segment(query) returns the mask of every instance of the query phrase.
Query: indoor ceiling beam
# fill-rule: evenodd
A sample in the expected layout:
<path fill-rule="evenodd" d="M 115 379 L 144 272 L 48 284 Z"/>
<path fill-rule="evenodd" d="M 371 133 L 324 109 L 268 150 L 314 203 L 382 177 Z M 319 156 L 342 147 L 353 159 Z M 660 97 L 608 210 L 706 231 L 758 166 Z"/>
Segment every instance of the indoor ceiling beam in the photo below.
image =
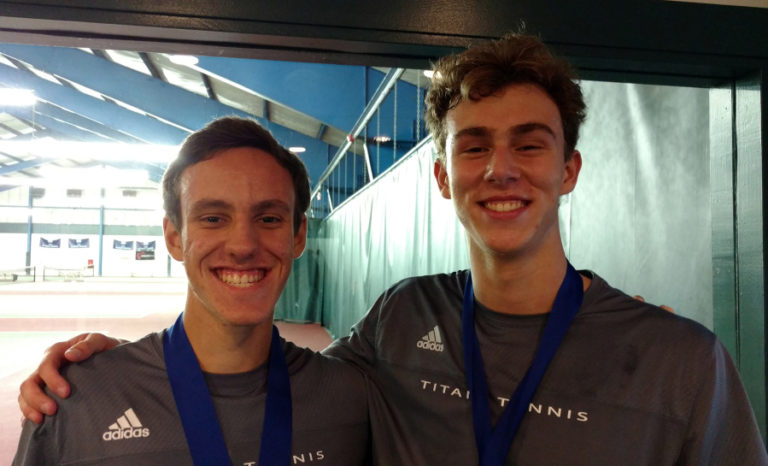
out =
<path fill-rule="evenodd" d="M 351 130 L 360 111 L 365 105 L 365 83 L 361 71 L 364 67 L 359 66 L 244 59 L 222 57 L 198 56 L 199 62 L 195 67 L 203 72 L 238 84 L 251 90 L 261 97 L 282 104 L 319 120 L 327 125 L 339 128 L 346 132 Z"/>
<path fill-rule="evenodd" d="M 142 141 L 137 138 L 78 114 L 45 101 L 38 101 L 33 108 L 35 112 L 31 120 L 48 128 L 55 129 L 59 134 L 59 138 L 71 133 L 80 140 L 113 141 L 131 143 L 137 143 Z M 25 118 L 23 113 L 17 113 L 16 117 L 29 120 L 29 114 Z"/>
<path fill-rule="evenodd" d="M 213 118 L 229 115 L 251 116 L 243 112 L 214 100 L 196 94 L 164 81 L 77 49 L 46 47 L 11 44 L 0 44 L 0 53 L 28 63 L 37 68 L 85 86 L 113 99 L 123 102 L 191 131 L 201 128 Z"/>
<path fill-rule="evenodd" d="M 119 128 L 128 134 L 142 141 L 163 144 L 178 144 L 190 133 L 148 116 L 142 115 L 122 107 L 102 101 L 71 88 L 55 84 L 29 73 L 21 71 L 5 65 L 0 65 L 0 82 L 8 87 L 17 87 L 33 89 L 38 98 L 52 103 L 107 126 Z"/>
<path fill-rule="evenodd" d="M 34 158 L 34 159 L 17 162 L 13 164 L 8 165 L 0 166 L 0 175 L 3 175 L 16 172 L 18 171 L 36 167 L 48 163 L 53 159 L 47 158 Z"/>
<path fill-rule="evenodd" d="M 48 113 L 46 110 L 38 111 L 39 107 L 49 106 L 53 108 L 58 108 L 45 102 L 38 101 L 35 107 L 35 113 L 31 114 L 29 110 L 21 107 L 17 107 L 13 108 L 9 107 L 5 109 L 5 113 L 10 114 L 28 124 L 33 124 L 37 127 L 41 126 L 51 131 L 42 132 L 38 131 L 30 133 L 32 138 L 41 138 L 46 136 L 50 136 L 59 139 L 68 139 L 82 141 L 107 142 L 112 141 L 101 133 L 74 123 L 59 118 Z M 24 137 L 20 136 L 12 139 L 15 140 L 20 140 Z"/>

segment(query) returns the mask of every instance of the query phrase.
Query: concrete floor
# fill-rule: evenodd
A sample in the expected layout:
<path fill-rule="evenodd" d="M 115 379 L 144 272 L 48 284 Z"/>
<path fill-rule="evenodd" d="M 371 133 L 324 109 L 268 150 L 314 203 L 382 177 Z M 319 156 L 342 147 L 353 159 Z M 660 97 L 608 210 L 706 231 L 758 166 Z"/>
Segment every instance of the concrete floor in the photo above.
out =
<path fill-rule="evenodd" d="M 45 349 L 52 343 L 66 339 L 83 332 L 96 331 L 128 339 L 134 339 L 172 324 L 183 307 L 186 288 L 186 280 L 142 279 L 127 279 L 90 279 L 86 281 L 18 283 L 0 285 L 0 377 L 0 464 L 10 464 L 16 449 L 21 427 L 21 415 L 16 402 L 20 383 L 38 364 Z M 278 327 L 283 337 L 300 345 L 319 351 L 329 344 L 331 339 L 326 330 L 317 324 L 294 324 L 279 322 Z"/>

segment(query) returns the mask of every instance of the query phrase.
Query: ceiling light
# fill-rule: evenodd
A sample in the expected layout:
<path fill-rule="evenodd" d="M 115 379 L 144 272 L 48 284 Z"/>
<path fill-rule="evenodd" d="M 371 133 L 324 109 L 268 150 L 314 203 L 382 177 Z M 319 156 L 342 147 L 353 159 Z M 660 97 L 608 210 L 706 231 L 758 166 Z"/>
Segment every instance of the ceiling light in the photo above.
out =
<path fill-rule="evenodd" d="M 393 139 L 391 137 L 387 136 L 376 136 L 372 138 L 375 142 L 384 143 L 389 142 Z"/>
<path fill-rule="evenodd" d="M 120 169 L 109 166 L 99 166 L 83 168 L 69 168 L 47 165 L 37 169 L 44 181 L 63 186 L 92 187 L 135 187 L 147 184 L 149 177 L 147 170 L 143 169 Z M 36 183 L 40 179 L 34 179 Z"/>
<path fill-rule="evenodd" d="M 58 141 L 48 137 L 39 139 L 19 141 L 9 140 L 0 140 L 0 151 L 19 157 L 35 157 L 61 159 L 115 161 L 135 161 L 161 163 L 167 164 L 174 159 L 178 150 L 178 146 L 147 144 L 109 143 L 69 141 Z"/>
<path fill-rule="evenodd" d="M 288 148 L 289 151 L 295 154 L 304 153 L 306 150 L 306 148 L 301 146 L 293 146 Z"/>
<path fill-rule="evenodd" d="M 169 55 L 168 57 L 171 62 L 178 65 L 188 66 L 192 66 L 197 65 L 199 61 L 196 56 L 188 55 Z"/>
<path fill-rule="evenodd" d="M 36 98 L 33 90 L 28 89 L 6 88 L 0 88 L 0 107 L 5 106 L 31 106 L 35 104 Z"/>

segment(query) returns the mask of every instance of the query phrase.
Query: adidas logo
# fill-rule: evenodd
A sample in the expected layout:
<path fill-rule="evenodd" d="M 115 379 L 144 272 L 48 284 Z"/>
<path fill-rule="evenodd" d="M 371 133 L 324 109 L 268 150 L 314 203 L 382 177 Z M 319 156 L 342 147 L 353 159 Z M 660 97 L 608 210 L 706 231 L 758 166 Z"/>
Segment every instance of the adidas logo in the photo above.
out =
<path fill-rule="evenodd" d="M 433 330 L 429 331 L 429 333 L 421 338 L 416 345 L 419 348 L 438 352 L 442 352 L 444 348 L 438 326 L 435 326 Z"/>
<path fill-rule="evenodd" d="M 116 422 L 109 426 L 108 430 L 102 434 L 103 441 L 109 441 L 136 438 L 148 437 L 150 434 L 150 430 L 142 426 L 142 424 L 131 407 L 123 413 L 123 415 L 118 418 Z"/>

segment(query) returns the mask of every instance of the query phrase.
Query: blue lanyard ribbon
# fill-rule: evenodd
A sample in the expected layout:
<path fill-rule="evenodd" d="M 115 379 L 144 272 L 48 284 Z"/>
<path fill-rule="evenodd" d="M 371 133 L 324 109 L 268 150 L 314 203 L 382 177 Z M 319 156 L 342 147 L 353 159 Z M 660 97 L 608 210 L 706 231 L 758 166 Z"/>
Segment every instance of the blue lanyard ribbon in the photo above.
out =
<path fill-rule="evenodd" d="M 202 372 L 183 326 L 182 314 L 171 328 L 167 330 L 163 338 L 163 346 L 167 372 L 190 452 L 195 466 L 231 466 L 231 462 L 210 394 Z M 273 325 L 268 368 L 266 402 L 258 466 L 289 465 L 291 460 L 291 444 L 292 422 L 290 383 L 285 357 L 277 328 Z"/>
<path fill-rule="evenodd" d="M 471 273 L 468 273 L 464 293 L 462 320 L 462 326 L 465 372 L 471 400 L 475 437 L 481 466 L 496 466 L 503 465 L 516 433 L 537 388 L 545 372 L 581 305 L 583 297 L 583 287 L 581 278 L 577 271 L 568 262 L 566 274 L 557 294 L 532 364 L 516 389 L 495 428 L 491 425 L 488 386 L 474 325 L 474 297 Z"/>

